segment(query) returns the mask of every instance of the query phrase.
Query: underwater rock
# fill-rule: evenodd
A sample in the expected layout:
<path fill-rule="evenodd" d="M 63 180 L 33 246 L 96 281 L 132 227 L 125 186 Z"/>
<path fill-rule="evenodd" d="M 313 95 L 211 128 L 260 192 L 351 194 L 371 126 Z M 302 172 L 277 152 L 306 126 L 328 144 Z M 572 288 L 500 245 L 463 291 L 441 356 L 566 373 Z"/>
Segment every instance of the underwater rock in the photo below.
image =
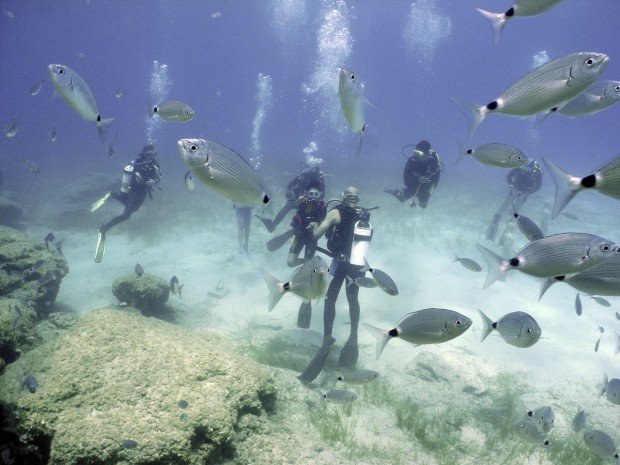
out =
<path fill-rule="evenodd" d="M 146 315 L 158 310 L 162 309 L 169 297 L 170 290 L 169 283 L 162 279 L 151 274 L 146 273 L 139 277 L 134 274 L 122 276 L 115 280 L 112 287 L 112 291 L 115 297 L 121 302 L 125 302 L 130 305 L 137 308 Z"/>
<path fill-rule="evenodd" d="M 88 463 L 94 465 L 114 463 L 135 464 L 181 464 L 218 463 L 223 458 L 234 459 L 240 441 L 251 439 L 261 424 L 269 421 L 266 412 L 273 410 L 276 396 L 273 380 L 266 370 L 247 358 L 236 354 L 227 342 L 216 335 L 188 330 L 156 319 L 109 308 L 88 313 L 63 335 L 25 354 L 7 368 L 0 380 L 0 402 L 10 417 L 3 424 L 3 436 L 17 438 L 21 435 L 36 439 L 42 456 L 47 455 L 48 461 L 31 461 L 19 463 L 53 463 L 57 465 Z M 15 378 L 29 372 L 36 374 L 39 386 L 35 394 L 23 390 Z M 11 446 L 13 458 L 22 459 L 27 447 L 16 440 Z M 179 416 L 179 398 L 187 401 L 187 418 L 183 422 Z M 135 448 L 127 450 L 122 441 L 135 440 Z"/>
<path fill-rule="evenodd" d="M 57 296 L 62 278 L 68 273 L 68 267 L 64 257 L 49 251 L 44 246 L 43 239 L 37 241 L 30 238 L 23 233 L 8 227 L 0 226 L 0 358 L 5 363 L 10 363 L 16 359 L 19 354 L 19 348 L 33 339 L 32 332 L 36 322 L 47 315 L 47 310 L 54 302 Z"/>
<path fill-rule="evenodd" d="M 0 196 L 0 224 L 7 226 L 16 226 L 19 222 L 21 218 L 22 214 L 22 208 L 16 203 L 10 200 Z"/>

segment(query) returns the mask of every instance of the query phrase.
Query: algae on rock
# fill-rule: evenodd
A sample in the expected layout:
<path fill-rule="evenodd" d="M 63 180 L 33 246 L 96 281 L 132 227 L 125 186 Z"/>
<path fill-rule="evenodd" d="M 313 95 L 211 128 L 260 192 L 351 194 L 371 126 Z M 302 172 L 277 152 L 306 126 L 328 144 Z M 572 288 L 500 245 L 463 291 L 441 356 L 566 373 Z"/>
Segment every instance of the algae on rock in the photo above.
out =
<path fill-rule="evenodd" d="M 121 276 L 115 280 L 112 287 L 112 291 L 115 297 L 121 302 L 125 302 L 130 305 L 135 307 L 145 313 L 151 313 L 162 309 L 169 297 L 170 289 L 169 284 L 163 279 L 151 274 L 146 273 L 141 276 L 131 275 Z"/>

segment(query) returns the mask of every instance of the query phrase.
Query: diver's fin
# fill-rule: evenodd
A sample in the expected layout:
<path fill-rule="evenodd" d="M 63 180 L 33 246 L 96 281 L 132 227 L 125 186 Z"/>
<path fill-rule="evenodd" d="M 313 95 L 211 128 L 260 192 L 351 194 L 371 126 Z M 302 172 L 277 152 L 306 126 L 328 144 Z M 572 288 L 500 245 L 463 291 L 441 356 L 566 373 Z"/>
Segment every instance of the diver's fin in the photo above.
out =
<path fill-rule="evenodd" d="M 304 329 L 308 329 L 310 327 L 312 312 L 312 306 L 310 302 L 302 302 L 299 309 L 297 323 L 297 327 Z"/>
<path fill-rule="evenodd" d="M 359 134 L 358 140 L 356 146 L 356 157 L 359 157 L 361 153 L 362 144 L 363 140 L 363 136 L 365 129 L 367 125 L 365 124 L 360 131 Z"/>
<path fill-rule="evenodd" d="M 270 219 L 262 216 L 257 215 L 253 215 L 256 216 L 270 233 L 274 231 L 275 228 L 273 220 Z"/>
<path fill-rule="evenodd" d="M 281 285 L 279 281 L 267 271 L 263 270 L 263 275 L 266 282 L 268 286 L 270 294 L 269 299 L 269 305 L 268 310 L 270 313 L 277 304 L 284 294 L 284 290 Z"/>
<path fill-rule="evenodd" d="M 341 350 L 339 357 L 338 364 L 339 366 L 344 367 L 351 369 L 355 369 L 355 368 L 359 354 L 359 351 L 356 336 L 351 337 L 351 335 Z"/>
<path fill-rule="evenodd" d="M 485 340 L 488 335 L 492 332 L 493 328 L 492 325 L 493 323 L 479 308 L 478 311 L 482 320 L 483 325 L 483 329 L 481 335 L 481 342 Z"/>
<path fill-rule="evenodd" d="M 91 205 L 90 210 L 91 214 L 97 210 L 104 205 L 111 195 L 111 191 L 108 191 L 102 198 L 96 201 Z"/>
<path fill-rule="evenodd" d="M 494 13 L 478 8 L 475 9 L 488 20 L 489 20 L 492 26 L 494 37 L 494 44 L 498 44 L 501 32 L 506 22 L 506 15 L 503 13 Z"/>
<path fill-rule="evenodd" d="M 363 323 L 364 327 L 375 337 L 376 341 L 376 360 L 378 360 L 386 345 L 388 343 L 392 336 L 390 336 L 389 332 L 385 330 L 379 328 L 365 323 Z"/>
<path fill-rule="evenodd" d="M 294 236 L 294 231 L 291 229 L 267 241 L 266 246 L 268 251 L 272 252 L 277 250 L 280 248 L 289 240 Z"/>
<path fill-rule="evenodd" d="M 95 257 L 95 263 L 100 263 L 105 253 L 105 232 L 99 231 L 98 236 Z"/>
<path fill-rule="evenodd" d="M 486 239 L 493 241 L 496 239 L 498 226 L 501 215 L 498 213 L 496 213 L 486 232 Z"/>
<path fill-rule="evenodd" d="M 545 157 L 543 155 L 542 159 L 545 165 L 551 174 L 556 188 L 555 202 L 552 214 L 552 218 L 556 218 L 563 209 L 582 188 L 581 183 L 581 179 L 575 177 L 564 171 L 555 165 Z"/>
<path fill-rule="evenodd" d="M 308 365 L 298 377 L 303 383 L 310 383 L 317 377 L 322 370 L 329 354 L 329 351 L 335 340 L 331 335 L 327 340 L 324 340 L 324 342 Z"/>

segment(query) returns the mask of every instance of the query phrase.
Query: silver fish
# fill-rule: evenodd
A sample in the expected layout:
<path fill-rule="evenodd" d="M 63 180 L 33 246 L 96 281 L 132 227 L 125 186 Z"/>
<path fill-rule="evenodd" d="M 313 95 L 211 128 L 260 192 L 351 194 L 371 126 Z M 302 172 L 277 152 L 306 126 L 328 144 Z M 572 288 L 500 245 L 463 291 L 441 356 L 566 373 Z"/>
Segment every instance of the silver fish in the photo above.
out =
<path fill-rule="evenodd" d="M 460 150 L 458 161 L 466 156 L 470 156 L 479 163 L 486 166 L 505 168 L 514 168 L 523 166 L 529 162 L 528 157 L 518 149 L 509 145 L 498 143 L 486 143 L 474 149 Z"/>
<path fill-rule="evenodd" d="M 358 134 L 358 142 L 356 148 L 356 154 L 358 157 L 361 151 L 363 133 L 365 128 L 364 109 L 364 85 L 358 81 L 357 76 L 351 68 L 341 68 L 339 74 L 339 95 L 342 112 L 352 132 Z"/>
<path fill-rule="evenodd" d="M 442 343 L 453 339 L 461 335 L 471 326 L 472 322 L 468 317 L 452 310 L 440 308 L 428 308 L 406 314 L 398 323 L 396 327 L 390 330 L 384 330 L 368 324 L 362 323 L 366 328 L 376 339 L 376 360 L 380 357 L 387 343 L 393 338 L 398 337 L 414 345 L 433 344 Z"/>
<path fill-rule="evenodd" d="M 324 399 L 331 403 L 338 404 L 349 404 L 357 399 L 357 395 L 352 392 L 344 390 L 331 390 L 322 396 Z"/>
<path fill-rule="evenodd" d="M 105 127 L 113 121 L 111 118 L 103 119 L 100 114 L 94 97 L 89 87 L 82 77 L 70 68 L 66 66 L 58 64 L 49 64 L 48 69 L 51 81 L 55 89 L 61 97 L 82 119 L 95 123 L 101 139 L 104 140 L 104 135 Z"/>
<path fill-rule="evenodd" d="M 116 92 L 115 93 L 115 97 L 118 99 L 122 98 L 125 94 L 125 90 L 121 88 L 117 88 Z"/>
<path fill-rule="evenodd" d="M 190 120 L 194 117 L 195 113 L 191 107 L 184 102 L 176 100 L 169 100 L 153 106 L 150 108 L 150 116 L 156 115 L 162 119 L 169 122 L 185 122 Z"/>
<path fill-rule="evenodd" d="M 352 279 L 348 276 L 346 276 L 347 286 L 356 285 L 360 287 L 367 288 L 374 288 L 378 287 L 376 281 L 371 277 L 367 277 L 363 276 Z"/>
<path fill-rule="evenodd" d="M 398 295 L 398 289 L 395 283 L 391 277 L 386 273 L 381 270 L 371 267 L 365 259 L 365 265 L 362 270 L 363 272 L 368 271 L 371 273 L 373 279 L 379 288 L 380 288 L 389 295 L 394 296 Z"/>
<path fill-rule="evenodd" d="M 592 115 L 601 111 L 620 101 L 620 81 L 603 81 L 601 90 L 595 94 L 590 91 L 584 92 L 557 109 L 557 113 L 572 118 L 576 118 L 581 116 Z"/>
<path fill-rule="evenodd" d="M 470 138 L 477 128 L 488 115 L 496 113 L 514 116 L 530 116 L 553 108 L 575 97 L 589 87 L 603 71 L 608 61 L 608 56 L 602 53 L 590 52 L 577 52 L 543 64 L 531 71 L 508 88 L 496 99 L 485 105 L 473 105 L 453 99 L 454 102 L 460 105 L 469 112 L 472 119 L 469 135 Z"/>
<path fill-rule="evenodd" d="M 376 379 L 379 375 L 376 371 L 370 370 L 356 370 L 356 371 L 345 373 L 337 377 L 337 380 L 344 382 L 348 384 L 364 384 Z"/>
<path fill-rule="evenodd" d="M 184 183 L 185 187 L 188 191 L 192 191 L 195 189 L 195 185 L 191 171 L 187 171 L 184 177 Z"/>
<path fill-rule="evenodd" d="M 499 41 L 500 34 L 504 27 L 507 21 L 515 17 L 520 17 L 535 16 L 544 12 L 559 3 L 562 0 L 516 0 L 514 4 L 504 13 L 494 13 L 478 8 L 475 9 L 491 22 L 494 35 L 494 41 L 496 45 Z"/>
<path fill-rule="evenodd" d="M 586 411 L 582 409 L 579 409 L 572 422 L 572 428 L 574 432 L 579 432 L 584 429 L 586 423 L 587 415 Z"/>
<path fill-rule="evenodd" d="M 527 412 L 527 416 L 531 418 L 536 421 L 538 425 L 542 432 L 547 433 L 553 428 L 555 419 L 553 409 L 549 406 L 544 406 Z"/>
<path fill-rule="evenodd" d="M 551 174 L 556 188 L 555 203 L 552 216 L 554 219 L 573 198 L 578 193 L 586 189 L 592 189 L 602 194 L 616 199 L 620 199 L 620 156 L 616 156 L 593 173 L 582 178 L 567 173 L 544 157 L 542 157 L 544 163 Z"/>
<path fill-rule="evenodd" d="M 601 264 L 576 275 L 572 276 L 558 276 L 542 281 L 539 299 L 553 283 L 559 282 L 563 282 L 584 293 L 611 296 L 620 296 L 620 254 L 614 254 L 613 256 Z"/>
<path fill-rule="evenodd" d="M 292 292 L 306 302 L 323 297 L 327 290 L 330 280 L 328 265 L 321 257 L 316 256 L 294 270 L 288 282 L 281 282 L 276 278 L 267 272 L 263 270 L 263 275 L 270 292 L 268 310 L 272 311 L 284 294 L 288 292 Z"/>
<path fill-rule="evenodd" d="M 265 205 L 270 201 L 269 196 L 265 195 L 263 182 L 257 171 L 244 159 L 237 153 L 228 148 L 210 140 L 198 139 L 180 139 L 177 144 L 180 156 L 193 175 L 206 185 L 224 197 L 238 203 L 243 203 Z"/>
<path fill-rule="evenodd" d="M 514 257 L 507 261 L 479 244 L 476 245 L 482 253 L 489 266 L 488 273 L 483 288 L 486 288 L 510 270 L 515 269 L 532 276 L 542 278 L 546 278 L 579 273 L 600 264 L 618 252 L 618 247 L 615 243 L 594 235 L 582 233 L 563 233 L 545 237 L 531 242 L 518 251 Z"/>
<path fill-rule="evenodd" d="M 482 267 L 475 261 L 473 259 L 462 257 L 455 257 L 455 260 L 452 262 L 460 262 L 463 267 L 471 271 L 478 272 L 482 271 Z"/>
<path fill-rule="evenodd" d="M 522 417 L 516 422 L 515 427 L 518 436 L 527 442 L 535 444 L 540 444 L 547 447 L 551 444 L 546 438 L 544 433 L 538 428 L 538 422 L 529 416 Z"/>
<path fill-rule="evenodd" d="M 5 126 L 5 135 L 9 138 L 10 138 L 14 137 L 17 133 L 19 129 L 19 127 L 17 121 L 15 117 L 13 117 L 9 123 Z"/>
<path fill-rule="evenodd" d="M 614 441 L 609 435 L 599 430 L 585 430 L 583 437 L 588 448 L 596 455 L 603 458 L 613 458 L 617 459 L 620 458 Z"/>
<path fill-rule="evenodd" d="M 599 395 L 605 395 L 608 401 L 613 404 L 620 405 L 620 379 L 616 378 L 609 380 L 607 375 L 605 372 L 604 376 L 601 389 L 599 391 Z"/>
<path fill-rule="evenodd" d="M 54 126 L 53 124 L 52 128 L 49 133 L 49 138 L 53 144 L 55 142 L 57 138 L 57 133 L 55 124 Z"/>
<path fill-rule="evenodd" d="M 51 232 L 46 235 L 44 240 L 45 244 L 47 250 L 52 252 L 55 249 L 57 253 L 61 256 L 63 255 L 62 248 L 65 239 L 57 239 L 54 234 Z M 52 250 L 52 245 L 54 248 Z"/>
<path fill-rule="evenodd" d="M 42 88 L 44 81 L 45 80 L 39 80 L 36 82 L 31 86 L 30 93 L 31 96 L 35 96 L 38 95 Z"/>
<path fill-rule="evenodd" d="M 175 276 L 173 276 L 170 281 L 170 289 L 173 294 L 177 294 L 180 299 L 182 296 L 182 289 L 184 285 L 185 284 L 179 284 L 178 278 Z"/>
<path fill-rule="evenodd" d="M 30 393 L 35 393 L 37 388 L 38 388 L 38 382 L 35 377 L 34 375 L 30 374 L 28 375 L 22 379 L 22 388 L 26 387 Z"/>
<path fill-rule="evenodd" d="M 483 330 L 481 336 L 481 341 L 484 341 L 493 330 L 497 331 L 504 341 L 513 346 L 521 348 L 526 348 L 531 346 L 537 342 L 541 336 L 541 329 L 535 319 L 526 313 L 520 311 L 508 313 L 498 320 L 494 322 L 489 318 L 480 310 L 478 310 L 483 322 Z"/>
<path fill-rule="evenodd" d="M 600 344 L 602 337 L 602 335 L 596 342 L 594 347 L 594 351 L 597 352 L 598 352 Z"/>
<path fill-rule="evenodd" d="M 529 240 L 532 241 L 544 238 L 542 231 L 534 221 L 527 217 L 519 214 L 515 212 L 513 216 L 516 220 L 517 225 L 522 234 Z"/>
<path fill-rule="evenodd" d="M 114 155 L 114 147 L 113 142 L 110 141 L 108 144 L 107 150 L 107 154 L 110 158 L 111 157 Z"/>
<path fill-rule="evenodd" d="M 26 166 L 31 173 L 36 174 L 40 172 L 40 171 L 38 167 L 35 163 L 28 161 L 30 160 L 24 159 L 23 161 Z"/>
<path fill-rule="evenodd" d="M 605 307 L 609 307 L 612 305 L 611 304 L 608 300 L 601 297 L 591 295 L 590 298 L 592 299 L 598 304 Z"/>
<path fill-rule="evenodd" d="M 579 293 L 577 293 L 575 300 L 575 310 L 577 315 L 580 316 L 581 316 L 582 312 L 582 305 Z"/>

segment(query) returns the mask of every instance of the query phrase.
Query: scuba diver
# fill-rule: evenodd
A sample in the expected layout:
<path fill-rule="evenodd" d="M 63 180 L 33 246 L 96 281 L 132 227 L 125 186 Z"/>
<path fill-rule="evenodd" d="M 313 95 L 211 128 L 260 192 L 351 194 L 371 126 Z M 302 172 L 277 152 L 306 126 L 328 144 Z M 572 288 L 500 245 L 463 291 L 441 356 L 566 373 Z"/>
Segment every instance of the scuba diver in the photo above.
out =
<path fill-rule="evenodd" d="M 307 164 L 304 170 L 287 184 L 286 197 L 286 202 L 273 220 L 265 217 L 257 216 L 269 232 L 273 232 L 277 226 L 289 212 L 297 207 L 297 200 L 312 186 L 317 186 L 321 194 L 321 201 L 324 197 L 325 191 L 324 174 L 320 168 L 320 163 Z"/>
<path fill-rule="evenodd" d="M 541 188 L 542 182 L 542 172 L 540 164 L 534 160 L 530 160 L 525 166 L 514 168 L 507 174 L 507 181 L 509 188 L 508 195 L 500 207 L 495 214 L 486 234 L 487 239 L 494 241 L 496 237 L 499 222 L 503 213 L 511 214 L 519 210 L 530 195 L 536 192 Z"/>
<path fill-rule="evenodd" d="M 237 234 L 239 246 L 239 255 L 250 256 L 248 248 L 252 211 L 254 205 L 250 204 L 234 204 L 236 214 L 238 230 Z"/>
<path fill-rule="evenodd" d="M 425 140 L 421 140 L 415 147 L 411 156 L 407 157 L 404 153 L 405 149 L 413 144 L 409 144 L 403 147 L 402 152 L 407 159 L 403 174 L 404 182 L 404 186 L 400 189 L 394 189 L 384 188 L 383 191 L 392 195 L 402 202 L 416 196 L 421 208 L 426 208 L 433 190 L 439 182 L 442 165 L 436 152 L 432 150 L 429 142 Z M 412 199 L 410 206 L 415 207 L 416 205 L 415 199 Z"/>
<path fill-rule="evenodd" d="M 152 189 L 160 182 L 162 175 L 159 164 L 155 158 L 156 154 L 154 145 L 150 144 L 144 146 L 137 158 L 124 168 L 120 191 L 116 192 L 109 191 L 91 206 L 91 212 L 97 211 L 111 196 L 124 205 L 123 213 L 113 218 L 107 223 L 99 227 L 98 238 L 95 257 L 95 263 L 100 263 L 105 252 L 105 241 L 107 231 L 114 226 L 126 220 L 141 207 L 147 194 L 152 200 Z"/>
<path fill-rule="evenodd" d="M 341 203 L 329 211 L 320 225 L 314 222 L 309 225 L 315 239 L 327 234 L 327 246 L 333 257 L 330 267 L 330 273 L 333 277 L 326 294 L 324 308 L 324 336 L 323 343 L 314 357 L 298 378 L 307 383 L 313 381 L 321 371 L 329 354 L 330 348 L 335 341 L 332 332 L 335 315 L 335 304 L 341 288 L 347 276 L 351 279 L 364 276 L 366 257 L 372 236 L 369 211 L 358 206 L 360 192 L 354 187 L 348 187 L 342 194 Z M 349 285 L 346 289 L 351 325 L 349 338 L 341 350 L 338 364 L 344 367 L 351 368 L 356 365 L 358 354 L 357 336 L 360 313 L 360 308 L 358 300 L 359 286 Z"/>

